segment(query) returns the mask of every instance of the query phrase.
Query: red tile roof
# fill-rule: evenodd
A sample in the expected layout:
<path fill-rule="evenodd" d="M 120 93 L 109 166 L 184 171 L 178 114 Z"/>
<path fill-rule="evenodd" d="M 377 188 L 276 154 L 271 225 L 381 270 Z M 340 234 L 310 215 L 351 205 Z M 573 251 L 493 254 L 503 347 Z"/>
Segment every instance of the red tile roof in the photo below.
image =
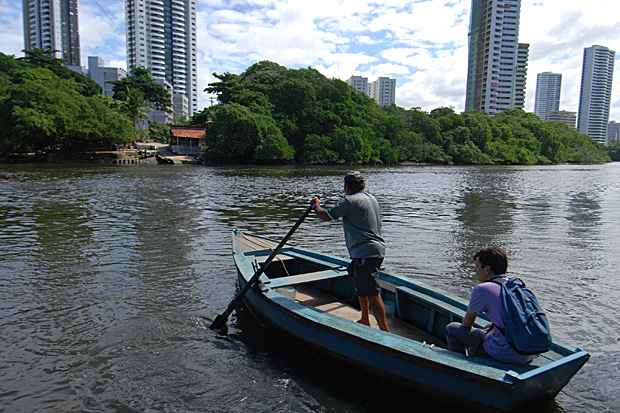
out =
<path fill-rule="evenodd" d="M 201 128 L 181 127 L 172 127 L 171 130 L 172 136 L 180 138 L 185 138 L 202 139 L 206 137 L 205 129 Z"/>

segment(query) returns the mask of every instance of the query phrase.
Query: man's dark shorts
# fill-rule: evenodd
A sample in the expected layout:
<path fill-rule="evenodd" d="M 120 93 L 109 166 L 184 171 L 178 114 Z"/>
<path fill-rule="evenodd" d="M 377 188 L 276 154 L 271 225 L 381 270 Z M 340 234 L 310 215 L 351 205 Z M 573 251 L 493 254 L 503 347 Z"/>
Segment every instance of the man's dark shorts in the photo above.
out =
<path fill-rule="evenodd" d="M 383 258 L 378 258 L 374 257 L 372 258 L 366 258 L 360 259 L 356 258 L 352 260 L 349 266 L 349 274 L 354 278 L 358 296 L 377 296 L 379 293 L 379 289 L 376 280 L 376 276 L 383 261 Z"/>

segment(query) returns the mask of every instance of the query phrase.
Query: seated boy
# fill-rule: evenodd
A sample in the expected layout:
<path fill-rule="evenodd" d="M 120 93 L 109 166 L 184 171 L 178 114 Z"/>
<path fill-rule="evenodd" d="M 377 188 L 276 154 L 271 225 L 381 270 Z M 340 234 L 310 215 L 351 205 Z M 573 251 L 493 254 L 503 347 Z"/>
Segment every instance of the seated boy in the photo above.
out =
<path fill-rule="evenodd" d="M 450 350 L 464 353 L 469 356 L 481 355 L 486 354 L 495 359 L 503 362 L 517 364 L 527 364 L 535 357 L 520 354 L 510 345 L 500 330 L 504 325 L 502 319 L 502 311 L 500 294 L 501 286 L 492 280 L 496 279 L 501 282 L 506 273 L 508 264 L 506 255 L 501 248 L 485 248 L 474 255 L 474 263 L 477 275 L 480 283 L 474 287 L 463 323 L 454 322 L 446 325 L 447 343 Z M 483 313 L 494 324 L 490 327 L 484 330 L 472 327 L 477 316 Z"/>

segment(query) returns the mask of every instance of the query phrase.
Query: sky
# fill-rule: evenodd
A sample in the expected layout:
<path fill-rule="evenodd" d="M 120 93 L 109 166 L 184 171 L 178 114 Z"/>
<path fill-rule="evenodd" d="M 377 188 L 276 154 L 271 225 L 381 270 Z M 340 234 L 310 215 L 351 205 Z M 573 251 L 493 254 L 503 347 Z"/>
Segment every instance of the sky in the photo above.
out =
<path fill-rule="evenodd" d="M 215 80 L 212 73 L 240 73 L 257 61 L 270 60 L 290 68 L 313 67 L 328 77 L 346 80 L 352 75 L 362 75 L 373 81 L 380 75 L 396 78 L 396 104 L 405 108 L 418 107 L 428 111 L 441 106 L 449 106 L 459 112 L 464 110 L 467 69 L 467 38 L 471 0 L 198 0 L 198 63 L 199 91 Z M 533 112 L 537 72 L 550 71 L 563 74 L 560 110 L 577 111 L 584 48 L 597 43 L 617 51 L 610 119 L 620 121 L 620 22 L 615 10 L 616 0 L 522 0 L 519 42 L 530 43 L 525 110 Z M 108 66 L 126 67 L 124 0 L 80 0 L 80 32 L 82 64 L 86 65 L 88 55 L 97 55 L 103 58 Z M 21 0 L 0 0 L 0 52 L 21 56 L 23 41 Z M 209 95 L 200 92 L 199 107 L 210 105 Z"/>

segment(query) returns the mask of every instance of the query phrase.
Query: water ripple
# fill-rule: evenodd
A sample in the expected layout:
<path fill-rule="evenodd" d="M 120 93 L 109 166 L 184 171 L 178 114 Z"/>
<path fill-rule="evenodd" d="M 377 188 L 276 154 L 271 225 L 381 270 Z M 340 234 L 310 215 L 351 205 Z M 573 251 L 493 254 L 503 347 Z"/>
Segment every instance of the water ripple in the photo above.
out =
<path fill-rule="evenodd" d="M 230 232 L 235 227 L 280 239 L 306 208 L 312 195 L 319 194 L 326 205 L 333 205 L 341 197 L 343 168 L 236 167 L 200 168 L 53 166 L 0 166 L 0 403 L 6 411 L 259 411 L 358 412 L 381 408 L 368 388 L 368 397 L 345 385 L 355 375 L 344 373 L 326 379 L 323 367 L 314 367 L 285 344 L 269 342 L 261 326 L 238 315 L 231 317 L 229 337 L 217 336 L 207 328 L 208 319 L 226 307 L 235 288 L 235 270 L 230 257 Z M 620 237 L 620 164 L 596 166 L 504 167 L 406 167 L 363 170 L 382 207 L 387 248 L 386 269 L 466 297 L 475 283 L 470 258 L 481 247 L 500 244 L 506 248 L 511 258 L 510 270 L 524 278 L 547 308 L 555 337 L 571 345 L 581 346 L 592 353 L 592 360 L 545 412 L 584 411 L 617 411 L 620 407 L 617 391 L 620 330 L 615 304 L 620 301 L 620 280 L 614 275 L 620 264 L 617 242 Z M 346 257 L 341 225 L 323 223 L 311 215 L 292 238 L 295 244 Z"/>

